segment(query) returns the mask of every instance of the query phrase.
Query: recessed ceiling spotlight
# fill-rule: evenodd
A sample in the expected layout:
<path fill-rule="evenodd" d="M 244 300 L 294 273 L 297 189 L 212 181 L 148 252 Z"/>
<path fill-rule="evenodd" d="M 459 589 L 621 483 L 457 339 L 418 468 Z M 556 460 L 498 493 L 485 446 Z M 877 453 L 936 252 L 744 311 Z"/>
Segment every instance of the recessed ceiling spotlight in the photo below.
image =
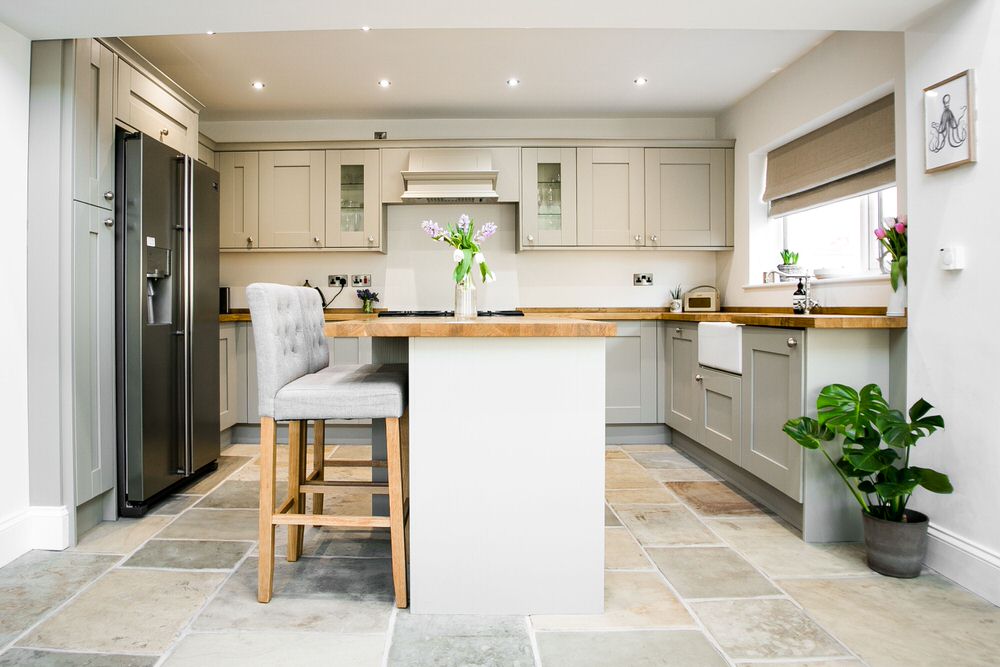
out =
<path fill-rule="evenodd" d="M 251 87 L 256 90 L 262 90 L 264 89 L 266 85 L 264 82 L 260 81 L 254 81 L 250 83 Z"/>
<path fill-rule="evenodd" d="M 521 83 L 519 79 L 515 77 L 513 77 L 506 80 L 506 84 L 510 87 L 515 87 L 519 85 Z"/>
<path fill-rule="evenodd" d="M 649 80 L 645 77 L 641 76 L 634 78 L 634 84 L 638 86 L 643 86 L 647 84 Z"/>
<path fill-rule="evenodd" d="M 216 34 L 216 31 L 212 30 L 208 30 L 207 32 L 206 30 L 206 34 L 211 36 Z"/>
<path fill-rule="evenodd" d="M 362 31 L 367 32 L 371 30 L 371 26 L 365 25 L 361 27 L 361 29 Z"/>
<path fill-rule="evenodd" d="M 380 79 L 377 83 L 378 86 L 383 88 L 387 88 L 391 85 L 391 81 L 387 79 Z"/>

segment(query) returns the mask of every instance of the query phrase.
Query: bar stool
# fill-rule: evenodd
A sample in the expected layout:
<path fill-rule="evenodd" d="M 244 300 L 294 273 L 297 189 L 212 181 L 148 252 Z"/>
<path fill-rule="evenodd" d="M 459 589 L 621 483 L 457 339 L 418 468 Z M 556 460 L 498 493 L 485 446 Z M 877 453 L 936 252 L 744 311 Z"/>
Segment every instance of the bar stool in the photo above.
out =
<path fill-rule="evenodd" d="M 246 287 L 256 345 L 261 425 L 258 600 L 263 603 L 272 599 L 275 525 L 288 525 L 287 561 L 294 562 L 301 556 L 305 525 L 358 528 L 389 528 L 396 607 L 407 607 L 405 526 L 408 500 L 404 497 L 407 457 L 406 372 L 400 365 L 329 366 L 329 351 L 323 331 L 323 308 L 318 294 L 314 289 L 257 283 Z M 385 419 L 387 461 L 326 460 L 324 422 L 328 419 Z M 322 497 L 344 487 L 385 487 L 389 497 L 389 517 L 322 515 Z M 276 422 L 288 422 L 289 442 L 288 496 L 280 504 L 275 503 Z M 325 466 L 361 466 L 388 468 L 388 482 L 358 481 L 325 481 L 323 471 Z M 306 475 L 307 421 L 314 421 L 313 470 Z M 313 513 L 305 513 L 305 493 L 313 493 Z"/>

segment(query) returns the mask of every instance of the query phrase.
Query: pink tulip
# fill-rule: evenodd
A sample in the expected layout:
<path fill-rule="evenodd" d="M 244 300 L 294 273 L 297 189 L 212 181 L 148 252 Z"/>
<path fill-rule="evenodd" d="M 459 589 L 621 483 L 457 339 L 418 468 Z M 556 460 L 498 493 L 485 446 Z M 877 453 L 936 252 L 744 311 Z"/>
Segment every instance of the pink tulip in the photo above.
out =
<path fill-rule="evenodd" d="M 879 227 L 875 229 L 874 233 L 877 239 L 881 240 L 885 238 L 886 234 L 885 230 L 883 228 Z"/>
<path fill-rule="evenodd" d="M 901 234 L 905 233 L 906 229 L 906 224 L 903 222 L 897 222 L 894 227 L 895 231 L 900 234 Z"/>
<path fill-rule="evenodd" d="M 905 226 L 908 225 L 908 219 L 906 215 L 902 215 L 898 217 L 897 221 Z"/>

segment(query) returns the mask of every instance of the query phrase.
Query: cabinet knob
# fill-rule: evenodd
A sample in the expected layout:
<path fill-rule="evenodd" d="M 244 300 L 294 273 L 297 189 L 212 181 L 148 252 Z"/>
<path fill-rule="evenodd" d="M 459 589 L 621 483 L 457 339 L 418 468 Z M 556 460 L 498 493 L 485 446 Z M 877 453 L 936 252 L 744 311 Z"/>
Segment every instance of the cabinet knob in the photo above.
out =
<path fill-rule="evenodd" d="M 114 223 L 114 219 L 112 218 L 108 218 L 104 220 L 104 225 L 109 228 L 113 227 Z"/>
<path fill-rule="evenodd" d="M 682 332 L 682 328 L 678 327 L 674 329 L 677 334 L 681 334 Z"/>
<path fill-rule="evenodd" d="M 161 137 L 165 137 L 169 135 L 169 129 L 165 128 L 161 129 L 160 133 Z"/>
<path fill-rule="evenodd" d="M 796 339 L 790 336 L 787 340 L 787 346 L 790 348 L 794 348 L 796 347 L 798 343 Z"/>
<path fill-rule="evenodd" d="M 371 244 L 375 243 L 375 240 L 373 236 L 368 236 L 367 241 L 370 245 Z"/>
<path fill-rule="evenodd" d="M 315 244 L 319 244 L 320 243 L 320 239 L 319 237 L 315 237 L 314 236 L 313 241 Z"/>
<path fill-rule="evenodd" d="M 698 382 L 702 382 L 703 380 L 703 376 L 699 374 L 696 374 L 695 376 L 695 380 Z"/>
<path fill-rule="evenodd" d="M 529 234 L 527 237 L 527 241 L 530 242 L 534 242 L 534 236 Z"/>
<path fill-rule="evenodd" d="M 641 242 L 642 238 L 642 236 L 640 235 L 636 235 L 635 234 L 634 239 L 637 242 Z"/>
<path fill-rule="evenodd" d="M 113 200 L 114 196 L 114 195 L 113 191 L 108 190 L 110 191 L 105 192 L 103 196 L 104 196 L 105 200 L 109 201 Z"/>
<path fill-rule="evenodd" d="M 650 241 L 654 243 L 657 242 L 658 238 L 658 236 L 657 235 L 653 235 L 650 237 Z"/>
<path fill-rule="evenodd" d="M 253 238 L 252 236 L 248 236 L 246 240 L 248 247 L 252 247 L 253 243 Z"/>

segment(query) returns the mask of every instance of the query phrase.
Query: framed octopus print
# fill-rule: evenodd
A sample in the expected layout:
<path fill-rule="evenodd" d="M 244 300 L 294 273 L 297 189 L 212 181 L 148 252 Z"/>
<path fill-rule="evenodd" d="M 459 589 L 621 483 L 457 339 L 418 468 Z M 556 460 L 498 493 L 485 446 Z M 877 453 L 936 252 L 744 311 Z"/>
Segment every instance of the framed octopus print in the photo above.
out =
<path fill-rule="evenodd" d="M 975 161 L 975 130 L 973 84 L 973 70 L 966 70 L 924 89 L 925 172 L 929 173 L 944 170 Z"/>

